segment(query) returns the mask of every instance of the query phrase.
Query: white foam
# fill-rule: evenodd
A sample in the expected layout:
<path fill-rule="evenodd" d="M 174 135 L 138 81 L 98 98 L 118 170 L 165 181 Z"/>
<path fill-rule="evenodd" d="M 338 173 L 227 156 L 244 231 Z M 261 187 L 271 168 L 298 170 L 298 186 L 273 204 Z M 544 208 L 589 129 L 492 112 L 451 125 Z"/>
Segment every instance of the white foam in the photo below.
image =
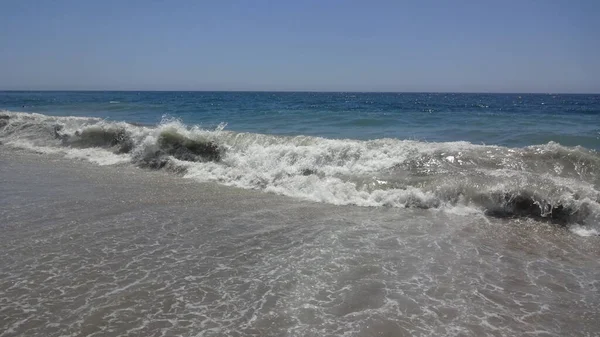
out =
<path fill-rule="evenodd" d="M 571 232 L 577 235 L 584 237 L 596 236 L 600 236 L 600 232 L 596 229 L 592 228 L 588 228 L 584 226 L 576 225 L 572 225 L 569 229 Z"/>
<path fill-rule="evenodd" d="M 68 149 L 65 154 L 65 158 L 80 159 L 86 160 L 92 162 L 101 166 L 121 164 L 122 163 L 127 163 L 131 161 L 131 157 L 128 155 L 122 155 L 116 154 L 106 150 L 98 148 L 87 148 L 83 149 Z"/>
<path fill-rule="evenodd" d="M 4 144 L 15 148 L 28 150 L 37 153 L 45 154 L 49 154 L 64 153 L 64 149 L 48 146 L 43 146 L 37 145 L 29 141 L 25 140 L 11 140 Z"/>
<path fill-rule="evenodd" d="M 160 137 L 166 133 L 188 142 L 214 142 L 222 150 L 219 162 L 192 162 L 169 158 L 173 164 L 187 169 L 186 177 L 200 181 L 210 181 L 247 189 L 257 189 L 312 201 L 343 205 L 404 207 L 413 206 L 429 208 L 441 207 L 457 214 L 468 214 L 482 210 L 482 203 L 495 202 L 490 197 L 528 193 L 535 196 L 541 207 L 561 205 L 573 210 L 583 207 L 590 211 L 592 223 L 597 223 L 600 206 L 597 201 L 600 197 L 595 185 L 594 167 L 586 168 L 592 175 L 590 179 L 578 174 L 563 177 L 552 165 L 550 172 L 538 172 L 530 168 L 539 166 L 538 161 L 556 157 L 555 154 L 572 154 L 575 161 L 579 158 L 593 165 L 599 160 L 596 154 L 582 148 L 567 148 L 555 143 L 518 149 L 473 144 L 466 142 L 430 143 L 393 139 L 378 139 L 368 141 L 301 136 L 291 137 L 224 131 L 225 123 L 212 130 L 206 130 L 198 126 L 189 127 L 175 119 L 165 117 L 157 127 L 147 127 L 84 117 L 57 117 L 34 114 L 8 112 L 11 122 L 3 131 L 4 141 L 15 146 L 45 153 L 60 153 L 68 158 L 83 159 L 102 165 L 113 165 L 126 162 L 140 162 L 161 154 Z M 112 148 L 69 147 L 69 141 L 87 132 L 101 138 L 126 133 L 130 154 L 116 154 Z M 114 146 L 109 138 L 105 147 Z"/>
<path fill-rule="evenodd" d="M 73 159 L 86 160 L 101 166 L 112 165 L 129 162 L 131 161 L 131 157 L 127 155 L 119 155 L 103 149 L 97 148 L 86 148 L 82 149 L 72 148 L 61 148 L 46 146 L 40 146 L 24 140 L 9 141 L 5 144 L 16 148 L 23 149 L 42 154 L 59 154 L 64 155 L 65 158 Z"/>

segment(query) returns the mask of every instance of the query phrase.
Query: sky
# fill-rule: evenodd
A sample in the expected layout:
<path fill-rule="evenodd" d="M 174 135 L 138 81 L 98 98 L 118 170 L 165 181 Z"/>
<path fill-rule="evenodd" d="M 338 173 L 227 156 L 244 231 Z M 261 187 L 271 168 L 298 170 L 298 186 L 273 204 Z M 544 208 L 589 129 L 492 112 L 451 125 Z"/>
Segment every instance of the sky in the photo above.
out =
<path fill-rule="evenodd" d="M 356 1 L 348 0 L 246 1 L 212 0 L 135 1 L 0 0 L 0 90 L 256 90 L 438 92 L 505 92 L 600 93 L 600 0 L 488 0 Z"/>

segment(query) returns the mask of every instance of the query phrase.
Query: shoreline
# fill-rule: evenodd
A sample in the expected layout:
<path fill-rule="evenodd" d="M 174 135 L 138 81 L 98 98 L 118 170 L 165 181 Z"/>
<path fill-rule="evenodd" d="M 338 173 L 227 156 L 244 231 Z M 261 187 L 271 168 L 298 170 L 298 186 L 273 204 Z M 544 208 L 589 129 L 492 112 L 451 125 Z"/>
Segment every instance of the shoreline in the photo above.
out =
<path fill-rule="evenodd" d="M 126 165 L 100 167 L 88 162 L 0 148 L 0 174 L 2 226 L 0 292 L 3 337 L 23 335 L 159 335 L 344 335 L 365 336 L 376 334 L 435 336 L 451 334 L 482 335 L 500 331 L 504 334 L 531 336 L 543 329 L 549 335 L 565 333 L 580 337 L 598 330 L 600 275 L 600 248 L 596 238 L 581 238 L 555 227 L 534 222 L 481 218 L 468 214 L 450 214 L 429 210 L 338 206 L 309 202 L 258 191 L 197 182 L 160 171 L 150 171 Z"/>

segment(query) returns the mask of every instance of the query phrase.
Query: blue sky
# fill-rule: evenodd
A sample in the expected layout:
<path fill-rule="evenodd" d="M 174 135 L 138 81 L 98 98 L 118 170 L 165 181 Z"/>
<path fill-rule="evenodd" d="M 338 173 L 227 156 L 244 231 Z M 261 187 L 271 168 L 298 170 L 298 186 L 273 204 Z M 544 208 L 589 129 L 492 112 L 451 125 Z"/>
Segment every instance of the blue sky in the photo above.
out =
<path fill-rule="evenodd" d="M 132 1 L 84 1 L 0 0 L 0 89 L 165 90 L 269 90 L 512 92 L 600 92 L 600 0 L 546 0 L 466 1 L 457 0 L 389 1 L 313 0 L 297 1 Z"/>

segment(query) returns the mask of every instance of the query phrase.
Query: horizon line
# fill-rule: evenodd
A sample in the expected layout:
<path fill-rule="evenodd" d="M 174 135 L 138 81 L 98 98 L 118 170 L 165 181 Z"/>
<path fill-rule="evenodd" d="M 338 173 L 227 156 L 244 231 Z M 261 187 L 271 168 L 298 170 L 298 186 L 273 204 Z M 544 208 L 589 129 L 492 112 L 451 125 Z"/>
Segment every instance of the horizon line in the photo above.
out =
<path fill-rule="evenodd" d="M 386 91 L 334 90 L 175 90 L 158 90 L 154 89 L 146 90 L 124 89 L 117 90 L 117 89 L 0 89 L 0 92 L 166 92 L 195 92 L 232 93 L 355 93 L 408 94 L 524 94 L 529 95 L 533 94 L 544 95 L 600 95 L 600 92 L 523 92 L 501 91 L 415 91 Z"/>

